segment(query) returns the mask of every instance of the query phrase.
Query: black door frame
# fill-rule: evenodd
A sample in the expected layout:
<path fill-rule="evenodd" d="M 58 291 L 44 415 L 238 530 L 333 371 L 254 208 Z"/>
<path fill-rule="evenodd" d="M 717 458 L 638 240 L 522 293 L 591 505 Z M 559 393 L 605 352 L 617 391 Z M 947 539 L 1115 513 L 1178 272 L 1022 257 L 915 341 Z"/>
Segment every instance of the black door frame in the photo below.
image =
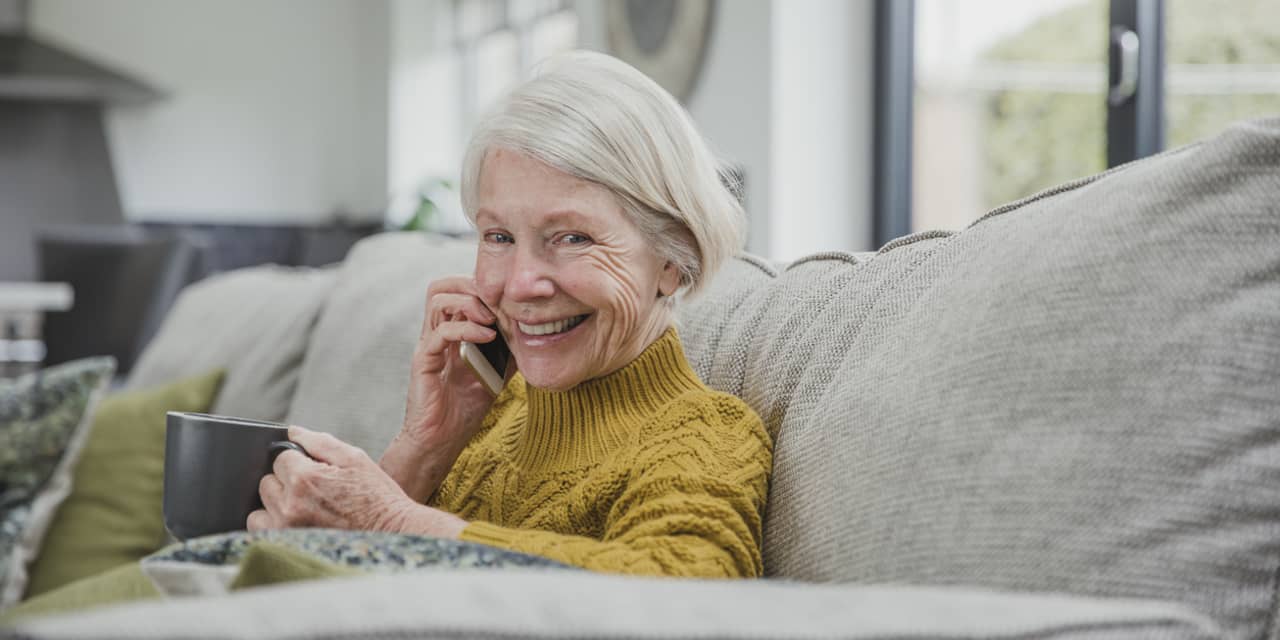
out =
<path fill-rule="evenodd" d="M 1164 84 L 1165 59 L 1164 16 L 1164 0 L 1110 0 L 1110 31 L 1108 61 L 1107 166 L 1112 167 L 1159 152 L 1165 145 Z M 1128 65 L 1133 65 L 1131 86 L 1128 91 L 1119 85 Z M 1122 51 L 1124 44 L 1120 41 L 1127 38 L 1129 46 L 1136 45 L 1136 55 L 1127 60 Z"/>
<path fill-rule="evenodd" d="M 874 138 L 873 179 L 873 235 L 876 248 L 882 246 L 890 240 L 908 234 L 911 228 L 914 109 L 915 0 L 876 0 L 875 9 Z"/>

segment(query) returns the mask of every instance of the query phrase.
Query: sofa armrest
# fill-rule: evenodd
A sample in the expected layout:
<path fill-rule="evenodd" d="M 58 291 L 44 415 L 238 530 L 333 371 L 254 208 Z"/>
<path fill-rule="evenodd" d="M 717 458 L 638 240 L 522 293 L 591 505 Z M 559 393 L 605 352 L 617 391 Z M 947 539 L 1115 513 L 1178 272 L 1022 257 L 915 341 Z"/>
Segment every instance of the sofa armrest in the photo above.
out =
<path fill-rule="evenodd" d="M 402 637 L 501 638 L 550 637 L 637 638 L 713 637 L 728 638 L 837 637 L 846 638 L 1127 638 L 1220 638 L 1212 622 L 1178 605 L 1154 601 L 1089 599 L 1055 594 L 1025 594 L 936 587 L 817 585 L 767 580 L 751 581 L 649 579 L 566 571 L 510 570 L 469 570 L 342 578 L 246 590 L 229 596 L 141 603 L 27 622 L 16 630 L 21 637 L 44 638 L 132 637 L 343 638 Z"/>

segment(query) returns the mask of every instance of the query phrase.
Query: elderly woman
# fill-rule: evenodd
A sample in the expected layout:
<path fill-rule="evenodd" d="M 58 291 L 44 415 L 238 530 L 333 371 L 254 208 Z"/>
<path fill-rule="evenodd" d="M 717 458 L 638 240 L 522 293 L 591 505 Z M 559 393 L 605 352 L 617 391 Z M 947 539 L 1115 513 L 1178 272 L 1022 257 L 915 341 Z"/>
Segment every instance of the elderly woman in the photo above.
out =
<path fill-rule="evenodd" d="M 538 555 L 590 569 L 625 573 L 720 577 L 761 575 L 761 524 L 771 463 L 771 441 L 758 416 L 739 399 L 707 388 L 689 366 L 672 321 L 677 293 L 697 291 L 740 244 L 742 210 L 718 178 L 712 155 L 677 101 L 637 70 L 603 54 L 576 52 L 550 60 L 537 76 L 519 86 L 478 124 L 464 159 L 461 202 L 480 234 L 474 275 L 440 279 L 429 286 L 422 331 L 413 357 L 406 420 L 379 464 L 328 435 L 295 428 L 289 435 L 313 455 L 284 452 L 259 487 L 264 508 L 249 516 L 248 529 L 318 526 L 383 530 L 459 538 Z M 495 399 L 459 356 L 459 344 L 491 342 L 500 332 L 516 363 Z"/>

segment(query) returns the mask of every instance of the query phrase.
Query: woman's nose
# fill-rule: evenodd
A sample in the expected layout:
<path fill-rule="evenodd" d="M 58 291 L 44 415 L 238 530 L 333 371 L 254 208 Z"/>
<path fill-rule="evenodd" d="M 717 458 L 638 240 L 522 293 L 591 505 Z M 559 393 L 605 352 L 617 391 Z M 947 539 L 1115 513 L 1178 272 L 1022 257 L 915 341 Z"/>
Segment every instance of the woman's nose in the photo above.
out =
<path fill-rule="evenodd" d="M 555 292 L 555 286 L 551 276 L 551 269 L 543 259 L 530 250 L 517 249 L 514 253 L 513 262 L 506 284 L 504 296 L 512 301 L 524 301 L 552 297 Z"/>

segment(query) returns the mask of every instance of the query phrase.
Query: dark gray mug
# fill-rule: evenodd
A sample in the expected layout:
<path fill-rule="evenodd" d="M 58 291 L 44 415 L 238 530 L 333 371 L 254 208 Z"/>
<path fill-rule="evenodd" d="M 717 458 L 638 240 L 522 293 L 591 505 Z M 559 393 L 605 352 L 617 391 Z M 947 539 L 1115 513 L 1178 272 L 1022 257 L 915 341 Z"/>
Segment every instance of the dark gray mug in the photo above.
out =
<path fill-rule="evenodd" d="M 279 423 L 197 413 L 167 412 L 164 468 L 163 515 L 167 531 L 178 540 L 245 529 L 248 514 L 263 507 L 258 493 L 260 480 L 270 472 L 276 455 L 287 448 L 306 454 L 302 447 L 289 441 L 286 426 Z"/>

